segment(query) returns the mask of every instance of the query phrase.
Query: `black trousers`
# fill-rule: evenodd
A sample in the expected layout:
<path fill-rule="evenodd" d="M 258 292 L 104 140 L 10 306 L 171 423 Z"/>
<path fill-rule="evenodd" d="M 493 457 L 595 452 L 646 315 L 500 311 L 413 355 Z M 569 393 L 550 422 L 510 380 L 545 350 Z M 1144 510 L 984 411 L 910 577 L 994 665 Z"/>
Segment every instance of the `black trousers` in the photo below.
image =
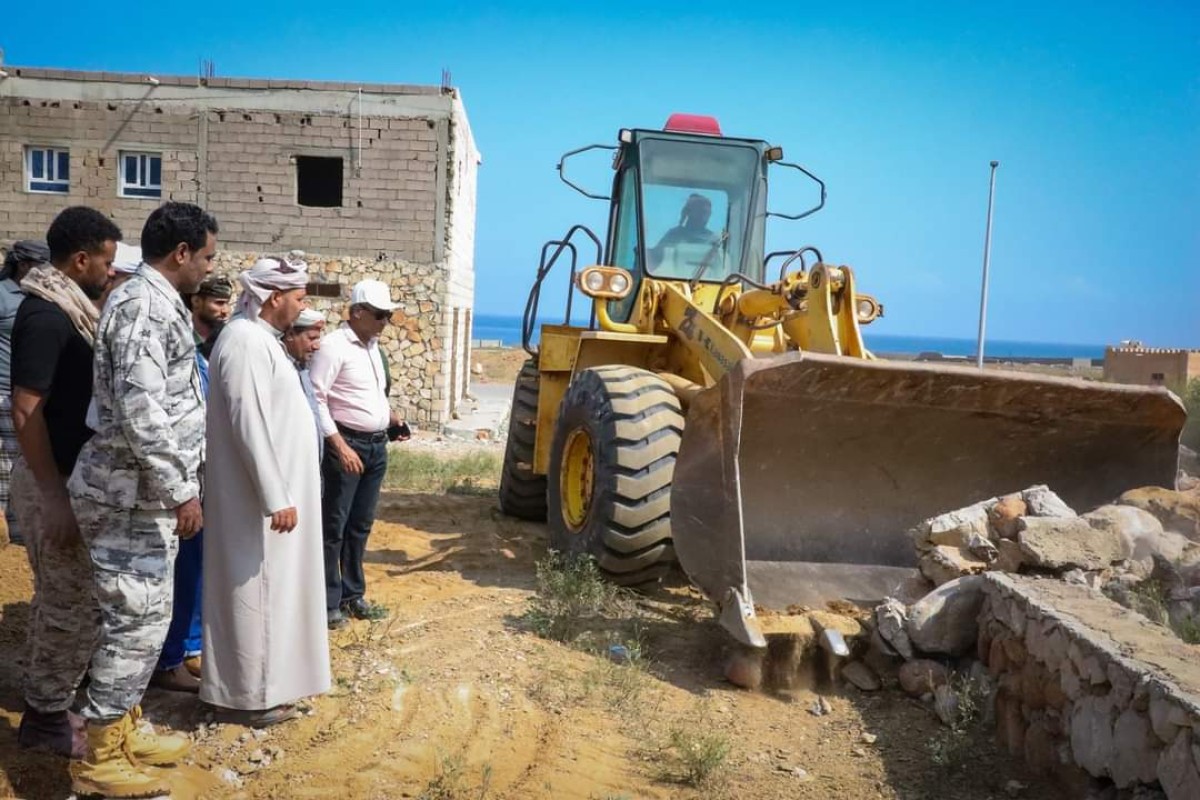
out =
<path fill-rule="evenodd" d="M 333 448 L 326 447 L 322 463 L 323 490 L 322 505 L 327 611 L 336 610 L 343 603 L 363 597 L 366 589 L 363 568 L 363 559 L 367 541 L 374 520 L 379 493 L 387 468 L 386 440 L 372 441 L 344 434 L 345 441 L 359 456 L 363 464 L 363 473 L 356 475 L 345 472 Z"/>

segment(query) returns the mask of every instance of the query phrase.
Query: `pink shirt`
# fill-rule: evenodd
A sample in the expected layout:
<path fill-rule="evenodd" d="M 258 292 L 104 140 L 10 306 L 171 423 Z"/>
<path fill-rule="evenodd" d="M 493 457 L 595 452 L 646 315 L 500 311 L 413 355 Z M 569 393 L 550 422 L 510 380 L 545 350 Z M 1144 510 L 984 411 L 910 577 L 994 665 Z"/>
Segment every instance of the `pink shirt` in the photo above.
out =
<path fill-rule="evenodd" d="M 347 324 L 322 339 L 320 349 L 311 356 L 309 372 L 317 403 L 318 425 L 322 436 L 327 437 L 337 432 L 337 424 L 362 432 L 372 433 L 385 430 L 389 425 L 390 411 L 385 392 L 386 379 L 376 339 L 364 344 Z"/>

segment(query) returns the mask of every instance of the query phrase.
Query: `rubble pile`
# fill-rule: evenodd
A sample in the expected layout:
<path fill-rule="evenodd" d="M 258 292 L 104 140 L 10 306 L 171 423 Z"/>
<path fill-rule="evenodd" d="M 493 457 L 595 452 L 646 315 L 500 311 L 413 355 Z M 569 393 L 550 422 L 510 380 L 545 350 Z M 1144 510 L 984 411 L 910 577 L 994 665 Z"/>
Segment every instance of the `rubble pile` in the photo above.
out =
<path fill-rule="evenodd" d="M 874 666 L 890 660 L 901 688 L 922 701 L 945 722 L 952 714 L 955 686 L 968 679 L 982 686 L 1000 741 L 1038 770 L 1104 780 L 1113 791 L 1161 791 L 1167 798 L 1200 797 L 1200 648 L 1191 646 L 1200 640 L 1200 488 L 1185 482 L 1186 492 L 1150 487 L 1128 491 L 1113 503 L 1079 514 L 1045 485 L 991 499 L 926 520 L 911 532 L 919 563 L 920 581 L 908 582 L 874 609 L 869 632 Z M 1057 612 L 1057 602 L 1078 610 L 1079 618 Z M 1142 649 L 1157 655 L 1140 659 Z"/>

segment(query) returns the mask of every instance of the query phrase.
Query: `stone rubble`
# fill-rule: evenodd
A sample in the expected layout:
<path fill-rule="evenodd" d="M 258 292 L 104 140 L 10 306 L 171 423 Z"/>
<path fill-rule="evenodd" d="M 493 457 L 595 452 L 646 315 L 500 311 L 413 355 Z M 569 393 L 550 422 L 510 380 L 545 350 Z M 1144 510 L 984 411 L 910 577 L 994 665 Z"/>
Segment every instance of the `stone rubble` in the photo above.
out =
<path fill-rule="evenodd" d="M 907 582 L 876 607 L 869 621 L 870 659 L 874 673 L 923 701 L 946 725 L 956 724 L 961 687 L 952 670 L 961 670 L 965 683 L 983 688 L 985 721 L 994 725 L 1002 745 L 1037 771 L 1111 790 L 1113 800 L 1200 798 L 1200 650 L 1179 637 L 1200 639 L 1200 485 L 1184 492 L 1151 487 L 1129 491 L 1111 504 L 1079 513 L 1043 485 L 929 518 L 910 532 L 919 562 L 919 580 Z M 1059 596 L 1067 606 L 1091 609 L 1086 623 L 1056 608 Z M 1016 797 L 1024 786 L 1008 789 Z"/>

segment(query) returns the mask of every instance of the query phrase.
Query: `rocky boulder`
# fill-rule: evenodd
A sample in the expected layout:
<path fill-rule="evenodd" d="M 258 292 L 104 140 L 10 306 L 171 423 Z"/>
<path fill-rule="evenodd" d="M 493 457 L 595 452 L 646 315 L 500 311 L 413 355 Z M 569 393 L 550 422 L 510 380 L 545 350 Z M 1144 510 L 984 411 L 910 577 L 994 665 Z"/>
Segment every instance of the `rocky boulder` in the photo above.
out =
<path fill-rule="evenodd" d="M 978 559 L 968 550 L 963 548 L 938 545 L 922 554 L 919 560 L 919 571 L 936 586 L 938 586 L 965 575 L 976 574 L 986 571 L 989 563 Z"/>
<path fill-rule="evenodd" d="M 902 602 L 889 596 L 875 610 L 875 632 L 889 650 L 907 660 L 913 658 L 912 646 L 906 631 L 907 608 Z"/>
<path fill-rule="evenodd" d="M 938 686 L 949 684 L 950 674 L 947 668 L 938 662 L 927 659 L 918 659 L 907 662 L 900 667 L 898 674 L 899 682 L 903 690 L 911 696 L 918 697 L 933 693 Z"/>
<path fill-rule="evenodd" d="M 1066 518 L 1078 516 L 1075 511 L 1045 485 L 1037 485 L 1023 491 L 1020 495 L 1027 507 L 1027 516 Z"/>
<path fill-rule="evenodd" d="M 989 509 L 988 515 L 992 533 L 999 539 L 1015 540 L 1019 527 L 1019 519 L 1028 514 L 1028 506 L 1019 494 L 1003 497 Z"/>
<path fill-rule="evenodd" d="M 969 547 L 971 542 L 988 541 L 988 506 L 996 501 L 993 499 L 977 503 L 971 506 L 948 512 L 926 520 L 912 530 L 911 534 L 918 551 L 923 552 L 939 545 L 943 546 L 964 548 Z"/>
<path fill-rule="evenodd" d="M 923 653 L 956 656 L 961 655 L 976 647 L 978 632 L 977 618 L 983 601 L 982 576 L 972 575 L 950 581 L 938 587 L 910 607 L 905 626 L 910 641 L 915 648 Z"/>
<path fill-rule="evenodd" d="M 1183 492 L 1157 487 L 1145 487 L 1127 491 L 1118 499 L 1118 504 L 1139 508 L 1148 512 L 1160 522 L 1165 530 L 1180 533 L 1193 542 L 1200 542 L 1200 492 L 1196 491 Z"/>
<path fill-rule="evenodd" d="M 1181 534 L 1165 531 L 1157 518 L 1143 509 L 1129 505 L 1106 505 L 1083 516 L 1094 528 L 1114 531 L 1120 538 L 1128 560 L 1140 563 L 1139 571 L 1147 572 L 1152 565 L 1151 560 L 1153 556 L 1158 555 L 1172 562 L 1180 562 L 1187 551 L 1193 547 L 1193 543 Z"/>
<path fill-rule="evenodd" d="M 1059 572 L 1075 568 L 1083 570 L 1099 570 L 1124 559 L 1124 549 L 1120 537 L 1111 530 L 1093 528 L 1086 520 L 1078 517 L 1049 518 L 1027 517 L 1021 520 L 1018 542 L 1027 563 L 1038 568 Z"/>

